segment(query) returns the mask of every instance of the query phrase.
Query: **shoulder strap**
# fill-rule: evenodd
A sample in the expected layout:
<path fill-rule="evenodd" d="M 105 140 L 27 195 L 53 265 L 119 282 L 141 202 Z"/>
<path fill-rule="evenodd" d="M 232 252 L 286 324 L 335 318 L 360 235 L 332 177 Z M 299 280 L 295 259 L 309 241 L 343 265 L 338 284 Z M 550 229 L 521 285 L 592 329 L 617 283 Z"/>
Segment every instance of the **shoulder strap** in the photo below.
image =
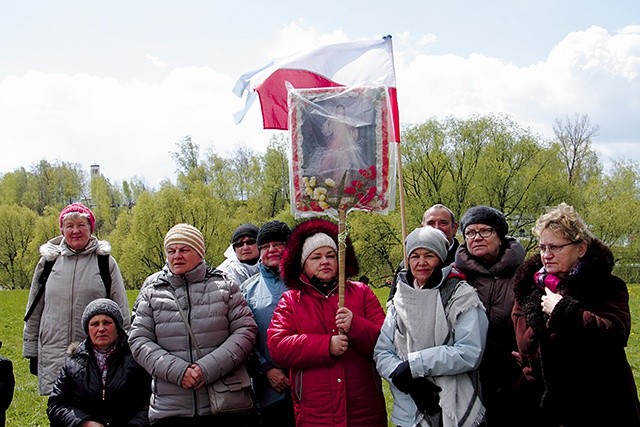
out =
<path fill-rule="evenodd" d="M 439 289 L 443 307 L 446 311 L 447 306 L 451 298 L 455 292 L 461 279 L 457 277 L 451 277 L 446 280 L 443 286 Z"/>
<path fill-rule="evenodd" d="M 39 302 L 43 297 L 47 281 L 54 265 L 57 260 L 57 258 L 53 260 L 45 262 L 42 272 L 38 280 L 39 288 L 37 293 L 24 318 L 25 323 L 30 318 Z M 106 297 L 110 299 L 112 281 L 109 269 L 109 254 L 97 255 L 97 261 L 101 278 L 105 287 Z"/>
<path fill-rule="evenodd" d="M 439 289 L 441 299 L 444 310 L 447 317 L 449 313 L 448 306 L 451 299 L 458 287 L 461 281 L 460 277 L 453 276 L 448 278 L 445 282 Z M 448 343 L 452 335 L 452 331 L 450 330 L 447 335 L 444 341 L 443 340 L 443 345 Z"/>
<path fill-rule="evenodd" d="M 37 293 L 28 309 L 24 319 L 25 322 L 29 320 L 35 310 L 36 307 L 44 294 L 46 283 L 52 270 L 53 266 L 56 262 L 57 258 L 50 261 L 45 261 L 44 267 L 38 280 L 39 287 Z"/>
<path fill-rule="evenodd" d="M 184 311 L 175 295 L 171 292 L 170 292 L 173 299 L 176 304 L 177 308 L 184 323 L 187 329 L 195 348 L 198 358 L 202 358 L 202 352 L 199 346 L 197 339 Z"/>
<path fill-rule="evenodd" d="M 97 255 L 97 259 L 98 263 L 99 271 L 101 278 L 105 287 L 106 295 L 107 298 L 111 299 L 111 288 L 112 282 L 111 275 L 109 269 L 109 260 L 110 256 L 107 254 L 103 255 Z"/>

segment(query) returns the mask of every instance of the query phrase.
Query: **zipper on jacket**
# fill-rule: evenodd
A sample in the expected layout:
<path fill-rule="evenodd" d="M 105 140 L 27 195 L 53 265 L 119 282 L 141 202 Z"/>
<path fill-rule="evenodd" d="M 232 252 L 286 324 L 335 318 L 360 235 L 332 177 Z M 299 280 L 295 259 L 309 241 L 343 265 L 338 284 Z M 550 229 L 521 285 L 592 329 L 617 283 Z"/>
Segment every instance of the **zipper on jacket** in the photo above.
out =
<path fill-rule="evenodd" d="M 191 311 L 191 305 L 189 287 L 185 276 L 183 274 L 182 278 L 184 282 L 186 299 L 187 299 L 187 312 L 186 316 L 190 326 L 192 326 L 190 317 Z M 192 388 L 193 406 L 193 414 L 197 416 L 199 415 L 199 408 L 198 395 L 197 390 L 193 389 Z M 188 332 L 187 334 L 189 345 L 189 358 L 190 363 L 194 363 L 193 350 L 193 344 L 191 338 L 191 336 Z M 177 303 L 180 302 L 176 299 Z"/>

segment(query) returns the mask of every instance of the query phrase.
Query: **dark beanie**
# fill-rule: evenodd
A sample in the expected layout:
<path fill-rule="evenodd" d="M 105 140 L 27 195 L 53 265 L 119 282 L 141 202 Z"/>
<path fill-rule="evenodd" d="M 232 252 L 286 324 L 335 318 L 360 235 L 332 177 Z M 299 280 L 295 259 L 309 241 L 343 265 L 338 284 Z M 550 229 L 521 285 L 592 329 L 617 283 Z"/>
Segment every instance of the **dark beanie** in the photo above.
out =
<path fill-rule="evenodd" d="M 102 314 L 111 317 L 119 330 L 123 330 L 123 317 L 118 304 L 111 300 L 106 298 L 101 298 L 91 301 L 86 307 L 83 313 L 81 321 L 84 330 L 88 335 L 88 328 L 90 321 L 94 316 Z"/>
<path fill-rule="evenodd" d="M 246 223 L 239 226 L 234 232 L 232 236 L 231 243 L 235 242 L 242 237 L 247 236 L 256 239 L 259 230 L 257 226 L 249 223 Z"/>
<path fill-rule="evenodd" d="M 277 220 L 273 220 L 264 224 L 260 229 L 257 235 L 257 242 L 258 246 L 271 242 L 287 242 L 288 239 L 291 233 L 291 229 L 286 223 Z"/>
<path fill-rule="evenodd" d="M 483 224 L 492 227 L 500 238 L 502 241 L 508 232 L 508 225 L 505 217 L 503 213 L 497 209 L 487 206 L 476 206 L 467 210 L 462 217 L 460 223 L 461 221 L 462 234 L 464 235 L 467 226 L 473 224 Z"/>

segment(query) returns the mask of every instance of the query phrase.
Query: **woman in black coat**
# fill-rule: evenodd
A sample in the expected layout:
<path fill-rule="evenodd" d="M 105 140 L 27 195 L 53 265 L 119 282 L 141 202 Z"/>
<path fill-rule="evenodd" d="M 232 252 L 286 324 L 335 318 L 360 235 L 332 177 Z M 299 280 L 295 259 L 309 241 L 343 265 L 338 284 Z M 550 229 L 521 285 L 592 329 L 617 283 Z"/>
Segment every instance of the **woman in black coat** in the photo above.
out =
<path fill-rule="evenodd" d="M 515 326 L 520 360 L 525 380 L 521 389 L 528 391 L 530 408 L 512 422 L 517 425 L 580 427 L 591 426 L 640 426 L 640 406 L 632 372 L 624 353 L 631 327 L 628 290 L 623 280 L 611 274 L 614 263 L 612 252 L 600 241 L 592 236 L 586 224 L 571 206 L 562 203 L 538 219 L 533 231 L 539 242 L 539 251 L 520 267 L 515 276 L 515 303 L 512 315 Z"/>
<path fill-rule="evenodd" d="M 82 325 L 88 336 L 83 342 L 70 348 L 70 355 L 65 362 L 48 401 L 47 413 L 52 427 L 138 427 L 149 426 L 148 411 L 150 392 L 150 376 L 133 359 L 127 341 L 127 336 L 122 327 L 123 320 L 118 304 L 108 299 L 97 299 L 90 303 L 83 312 Z"/>

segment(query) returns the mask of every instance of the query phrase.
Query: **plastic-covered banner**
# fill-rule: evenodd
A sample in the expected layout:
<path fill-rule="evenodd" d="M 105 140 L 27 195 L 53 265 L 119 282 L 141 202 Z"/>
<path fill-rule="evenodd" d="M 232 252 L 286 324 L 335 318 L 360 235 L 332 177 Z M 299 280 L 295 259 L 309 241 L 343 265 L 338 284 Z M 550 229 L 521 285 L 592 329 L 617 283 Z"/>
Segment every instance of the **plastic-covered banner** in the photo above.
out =
<path fill-rule="evenodd" d="M 393 138 L 393 126 L 387 89 L 384 85 L 312 89 L 289 89 L 289 124 L 292 146 L 291 177 L 292 211 L 296 217 L 328 215 L 338 218 L 338 210 L 359 210 L 384 213 L 393 208 L 395 189 L 395 143 L 390 142 Z"/>

